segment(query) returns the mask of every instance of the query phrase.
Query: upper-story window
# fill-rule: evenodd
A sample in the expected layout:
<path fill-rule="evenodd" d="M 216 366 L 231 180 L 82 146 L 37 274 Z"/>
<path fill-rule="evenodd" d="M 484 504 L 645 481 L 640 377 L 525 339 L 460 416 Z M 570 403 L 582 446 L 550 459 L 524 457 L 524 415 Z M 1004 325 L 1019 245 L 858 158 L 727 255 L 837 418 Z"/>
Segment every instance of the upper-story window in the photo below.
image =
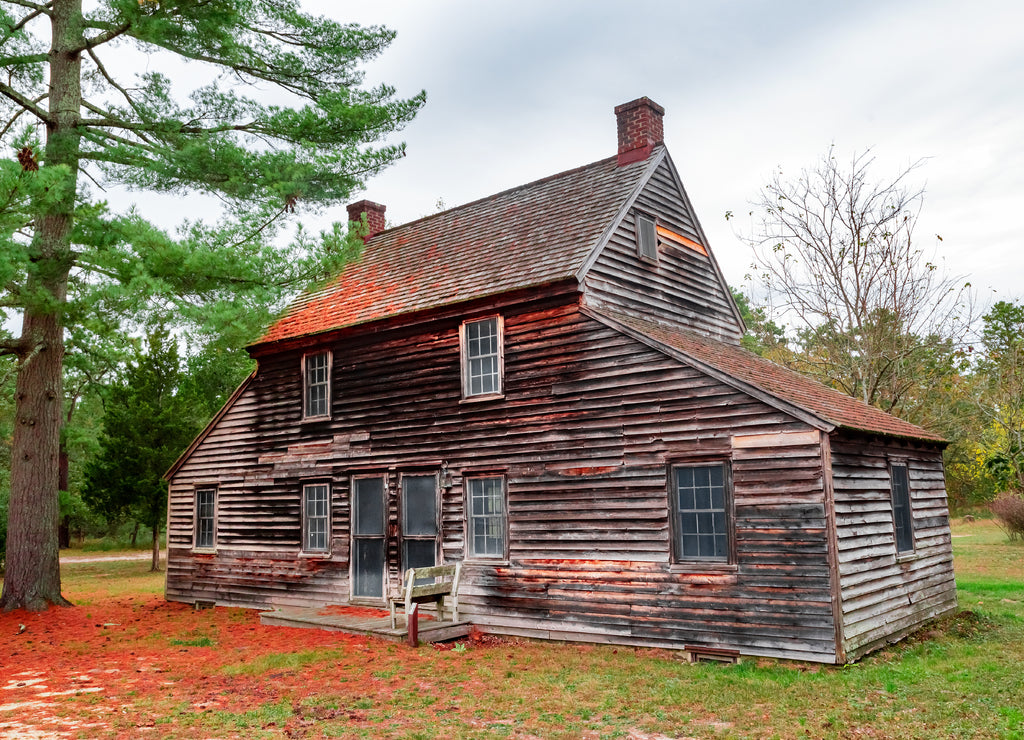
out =
<path fill-rule="evenodd" d="M 914 537 L 910 495 L 908 469 L 906 464 L 891 464 L 891 486 L 896 548 L 898 553 L 907 553 L 914 551 Z"/>
<path fill-rule="evenodd" d="M 637 247 L 638 253 L 641 258 L 652 260 L 657 260 L 658 255 L 657 244 L 658 236 L 657 238 L 656 220 L 652 217 L 644 213 L 636 212 L 635 216 L 636 228 Z"/>
<path fill-rule="evenodd" d="M 502 394 L 503 380 L 503 321 L 499 315 L 475 321 L 468 321 L 462 324 L 461 331 L 463 398 L 498 396 Z"/>
<path fill-rule="evenodd" d="M 303 356 L 304 398 L 304 408 L 303 417 L 308 418 L 327 418 L 330 414 L 330 381 L 331 355 L 329 351 L 310 354 Z"/>

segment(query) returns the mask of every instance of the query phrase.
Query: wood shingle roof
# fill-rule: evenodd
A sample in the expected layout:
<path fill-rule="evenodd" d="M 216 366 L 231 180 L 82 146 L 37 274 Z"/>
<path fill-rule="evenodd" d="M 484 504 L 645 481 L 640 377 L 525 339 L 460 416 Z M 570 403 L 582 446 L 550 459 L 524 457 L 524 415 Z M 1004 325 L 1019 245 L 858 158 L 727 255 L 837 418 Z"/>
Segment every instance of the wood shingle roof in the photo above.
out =
<path fill-rule="evenodd" d="M 514 188 L 480 200 L 385 231 L 368 240 L 360 259 L 348 265 L 337 278 L 318 290 L 300 296 L 256 344 L 296 338 L 506 292 L 548 284 L 575 276 L 619 211 L 639 185 L 655 157 L 619 167 L 614 157 Z"/>

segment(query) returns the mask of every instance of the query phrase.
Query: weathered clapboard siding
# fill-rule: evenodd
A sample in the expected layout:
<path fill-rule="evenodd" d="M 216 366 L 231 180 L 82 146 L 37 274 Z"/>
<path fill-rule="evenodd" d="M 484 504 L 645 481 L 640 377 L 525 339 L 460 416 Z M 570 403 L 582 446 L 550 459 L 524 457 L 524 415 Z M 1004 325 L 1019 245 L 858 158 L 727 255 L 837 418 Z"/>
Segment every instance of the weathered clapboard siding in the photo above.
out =
<path fill-rule="evenodd" d="M 464 557 L 464 475 L 477 468 L 504 472 L 507 478 L 510 555 L 507 564 L 468 564 L 462 602 L 467 616 L 491 631 L 655 645 L 706 644 L 759 654 L 832 661 L 835 649 L 819 447 L 815 444 L 731 448 L 734 436 L 808 431 L 806 425 L 580 314 L 574 302 L 562 299 L 506 312 L 506 395 L 500 402 L 460 403 L 458 321 L 447 321 L 420 331 L 350 338 L 333 344 L 332 421 L 305 424 L 300 419 L 301 381 L 296 353 L 261 358 L 258 376 L 173 478 L 167 597 L 257 606 L 336 602 L 348 599 L 349 477 L 352 473 L 387 473 L 391 524 L 398 526 L 397 487 L 401 471 L 437 472 L 443 459 L 453 474 L 452 488 L 442 493 L 442 549 L 446 560 Z M 731 460 L 734 485 L 736 565 L 721 572 L 671 564 L 667 490 L 667 463 L 679 455 L 710 449 Z M 329 557 L 299 557 L 301 483 L 307 479 L 332 482 L 333 547 Z M 195 484 L 218 483 L 218 554 L 191 554 Z M 398 544 L 388 554 L 391 583 L 398 582 Z"/>
<path fill-rule="evenodd" d="M 727 341 L 738 342 L 742 331 L 728 295 L 710 257 L 689 248 L 662 241 L 657 263 L 638 258 L 634 213 L 630 212 L 623 220 L 596 262 L 587 273 L 584 283 L 587 299 L 595 306 L 608 305 L 640 318 L 656 318 Z M 704 239 L 682 191 L 676 183 L 669 160 L 664 159 L 636 199 L 636 206 L 649 213 L 657 214 L 661 225 L 700 244 Z"/>
<path fill-rule="evenodd" d="M 957 607 L 941 452 L 937 447 L 835 433 L 831 437 L 832 466 L 843 621 L 844 648 L 850 660 L 910 632 L 932 618 Z M 915 548 L 913 553 L 897 556 L 889 468 L 890 459 L 908 464 Z"/>

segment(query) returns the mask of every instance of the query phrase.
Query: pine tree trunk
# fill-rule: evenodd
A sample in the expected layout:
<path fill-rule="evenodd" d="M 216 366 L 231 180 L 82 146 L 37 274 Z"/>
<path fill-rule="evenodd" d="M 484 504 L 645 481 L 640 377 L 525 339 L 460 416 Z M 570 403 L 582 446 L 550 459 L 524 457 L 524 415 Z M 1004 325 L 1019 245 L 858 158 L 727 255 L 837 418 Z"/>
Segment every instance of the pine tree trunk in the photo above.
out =
<path fill-rule="evenodd" d="M 41 610 L 50 605 L 69 605 L 61 595 L 58 540 L 59 494 L 59 444 L 62 421 L 63 328 L 61 318 L 72 261 L 70 248 L 79 158 L 79 136 L 76 130 L 81 108 L 80 52 L 75 51 L 83 46 L 82 0 L 55 0 L 51 6 L 52 44 L 49 63 L 50 79 L 44 167 L 66 166 L 69 178 L 59 200 L 37 214 L 31 248 L 36 271 L 27 282 L 26 295 L 41 296 L 25 309 L 20 343 L 22 348 L 16 385 L 7 550 L 7 564 L 0 610 L 24 609 Z"/>

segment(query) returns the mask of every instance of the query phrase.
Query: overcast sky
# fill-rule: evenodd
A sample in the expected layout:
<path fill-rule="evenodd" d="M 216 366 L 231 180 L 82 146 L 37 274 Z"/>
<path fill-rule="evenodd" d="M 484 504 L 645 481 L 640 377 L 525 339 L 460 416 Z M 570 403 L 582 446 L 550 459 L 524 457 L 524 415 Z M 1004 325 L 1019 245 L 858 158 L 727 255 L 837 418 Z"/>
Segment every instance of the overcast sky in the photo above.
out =
<path fill-rule="evenodd" d="M 387 82 L 407 96 L 426 89 L 427 106 L 400 136 L 408 144 L 407 157 L 371 182 L 360 196 L 386 204 L 389 222 L 397 224 L 434 212 L 439 198 L 450 207 L 616 153 L 614 105 L 645 95 L 666 108 L 664 138 L 728 281 L 741 287 L 752 255 L 733 232 L 748 225 L 743 217 L 727 223 L 725 211 L 742 215 L 776 166 L 793 175 L 816 162 L 834 141 L 840 155 L 873 148 L 878 179 L 893 175 L 912 161 L 928 158 L 916 178 L 927 190 L 918 235 L 923 248 L 936 248 L 952 273 L 968 276 L 986 299 L 1024 297 L 1024 243 L 1017 223 L 1024 214 L 1024 3 L 1019 0 L 880 2 L 759 1 L 519 0 L 512 2 L 385 0 L 368 3 L 305 0 L 303 8 L 344 21 L 387 25 L 399 34 L 391 47 L 367 68 L 367 83 Z"/>

